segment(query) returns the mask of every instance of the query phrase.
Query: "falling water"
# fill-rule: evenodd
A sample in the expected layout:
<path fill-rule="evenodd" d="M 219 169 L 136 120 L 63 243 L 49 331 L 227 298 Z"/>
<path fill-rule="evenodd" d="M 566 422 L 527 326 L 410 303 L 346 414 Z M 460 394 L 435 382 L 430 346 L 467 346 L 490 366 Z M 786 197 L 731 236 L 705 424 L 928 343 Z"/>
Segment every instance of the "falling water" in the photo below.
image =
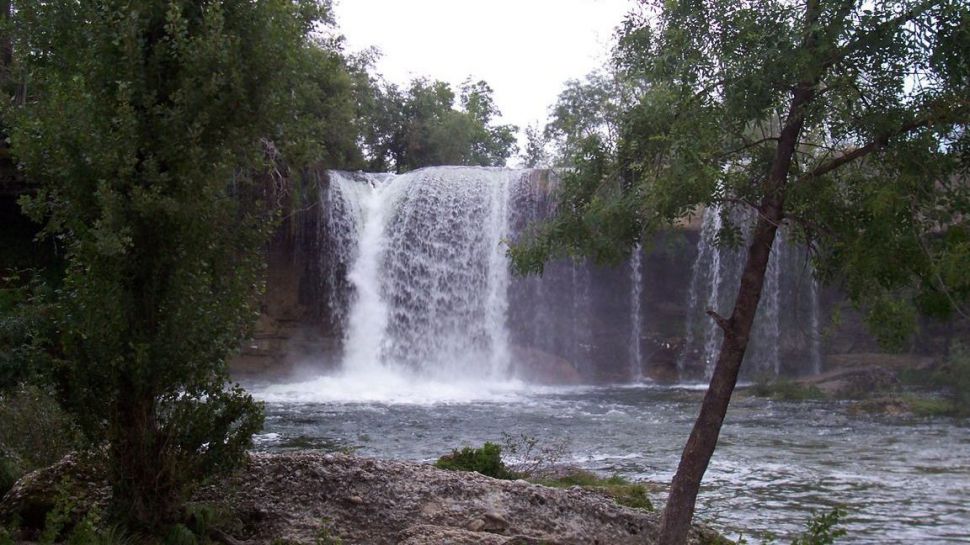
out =
<path fill-rule="evenodd" d="M 692 360 L 699 357 L 705 376 L 709 376 L 713 370 L 714 360 L 720 339 L 716 324 L 707 314 L 708 309 L 723 313 L 720 302 L 722 280 L 721 251 L 716 244 L 716 237 L 722 226 L 722 219 L 719 209 L 713 208 L 704 213 L 696 258 L 692 268 L 686 326 L 686 349 L 678 361 L 678 372 L 682 378 L 693 374 L 691 368 Z M 700 351 L 696 350 L 699 344 Z"/>
<path fill-rule="evenodd" d="M 634 248 L 630 260 L 630 281 L 631 285 L 630 302 L 631 311 L 630 322 L 630 377 L 633 382 L 640 381 L 642 377 L 641 336 L 642 332 L 641 315 L 641 301 L 643 276 L 642 265 L 642 248 L 638 243 Z"/>
<path fill-rule="evenodd" d="M 376 365 L 428 376 L 470 375 L 495 378 L 502 375 L 508 364 L 508 343 L 505 319 L 509 273 L 502 241 L 508 236 L 507 211 L 510 171 L 478 169 L 452 169 L 441 167 L 402 175 L 376 185 L 361 201 L 363 227 L 360 234 L 358 253 L 348 275 L 357 297 L 350 309 L 344 365 L 346 369 L 373 369 Z"/>
<path fill-rule="evenodd" d="M 814 282 L 802 282 L 798 280 L 811 272 L 802 248 L 793 246 L 785 239 L 785 231 L 781 230 L 773 243 L 758 311 L 751 335 L 743 369 L 749 376 L 763 374 L 780 375 L 786 372 L 817 372 L 822 366 L 818 339 L 818 295 Z M 752 219 L 751 215 L 734 212 L 725 215 L 721 209 L 715 207 L 705 211 L 693 269 L 687 307 L 686 347 L 677 365 L 682 377 L 709 378 L 724 334 L 707 314 L 707 310 L 713 310 L 724 316 L 730 313 L 738 289 L 746 251 L 746 244 L 735 248 L 716 245 L 716 237 L 724 226 L 725 216 L 740 227 L 746 239 Z M 807 327 L 810 331 L 796 339 Z M 805 359 L 804 364 L 800 363 L 796 359 Z"/>
<path fill-rule="evenodd" d="M 434 167 L 400 175 L 330 172 L 321 187 L 318 241 L 319 301 L 329 348 L 325 356 L 306 363 L 308 370 L 330 376 L 356 377 L 356 386 L 389 385 L 387 375 L 414 382 L 452 384 L 459 378 L 469 384 L 503 382 L 514 376 L 536 381 L 640 381 L 645 377 L 670 376 L 674 363 L 683 380 L 709 377 L 722 336 L 707 310 L 728 314 L 737 292 L 744 250 L 720 247 L 714 241 L 728 219 L 740 225 L 751 218 L 736 218 L 713 208 L 706 213 L 690 280 L 685 350 L 678 356 L 652 350 L 649 362 L 643 353 L 644 339 L 666 343 L 680 333 L 668 322 L 658 326 L 654 313 L 644 313 L 645 305 L 673 303 L 670 280 L 657 291 L 656 271 L 645 270 L 643 250 L 638 246 L 624 268 L 599 268 L 587 262 L 564 259 L 547 263 L 542 277 L 512 278 L 506 253 L 507 242 L 517 240 L 534 225 L 554 214 L 556 178 L 550 171 L 451 167 Z M 805 282 L 806 293 L 792 303 L 789 292 L 802 292 L 789 278 L 801 252 L 778 237 L 767 275 L 760 319 L 754 327 L 747 368 L 774 373 L 793 371 L 785 362 L 792 350 L 790 307 L 817 331 L 817 289 Z M 817 333 L 799 340 L 817 353 Z M 813 359 L 812 371 L 822 364 Z M 410 382 L 397 385 L 410 390 Z"/>
<path fill-rule="evenodd" d="M 324 285 L 330 287 L 326 292 L 328 310 L 334 321 L 341 328 L 345 328 L 352 290 L 347 280 L 348 267 L 356 261 L 363 220 L 363 204 L 381 181 L 380 177 L 372 175 L 355 175 L 339 172 L 335 172 L 330 174 L 330 182 L 320 194 L 319 207 L 320 219 L 318 223 L 321 232 L 317 235 L 327 243 L 321 245 L 319 259 Z"/>
<path fill-rule="evenodd" d="M 810 341 L 812 370 L 812 374 L 818 374 L 822 372 L 821 329 L 820 331 L 819 308 L 819 287 L 817 279 L 813 276 L 811 283 L 810 318 L 811 326 L 810 333 L 811 337 Z"/>
<path fill-rule="evenodd" d="M 755 349 L 760 349 L 762 353 L 761 357 L 755 359 L 761 373 L 769 373 L 778 377 L 781 373 L 781 363 L 779 349 L 781 338 L 780 324 L 781 280 L 782 268 L 785 261 L 785 252 L 786 246 L 782 232 L 778 235 L 773 242 L 760 303 L 758 308 L 759 318 L 754 328 Z"/>

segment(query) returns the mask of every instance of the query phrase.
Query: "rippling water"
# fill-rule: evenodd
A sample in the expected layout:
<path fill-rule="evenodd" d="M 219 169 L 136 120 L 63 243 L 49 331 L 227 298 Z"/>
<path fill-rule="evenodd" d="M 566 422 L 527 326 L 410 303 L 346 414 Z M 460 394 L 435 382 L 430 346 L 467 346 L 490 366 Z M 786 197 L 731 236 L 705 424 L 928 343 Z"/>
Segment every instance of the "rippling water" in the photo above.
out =
<path fill-rule="evenodd" d="M 847 509 L 848 536 L 838 543 L 878 544 L 970 543 L 970 425 L 956 421 L 849 416 L 843 405 L 831 402 L 782 402 L 745 398 L 734 400 L 699 498 L 698 517 L 732 536 L 768 531 L 784 537 L 800 530 L 812 512 L 840 505 Z M 491 389 L 478 385 L 481 395 L 468 397 L 470 386 L 454 395 L 431 396 L 429 392 L 373 397 L 364 402 L 341 400 L 341 389 L 349 386 L 324 380 L 298 385 L 250 386 L 267 404 L 266 432 L 258 437 L 258 448 L 272 450 L 295 446 L 358 447 L 361 454 L 375 457 L 430 461 L 456 447 L 501 441 L 503 432 L 533 436 L 547 442 L 567 440 L 574 464 L 602 473 L 615 472 L 634 479 L 665 483 L 670 480 L 700 402 L 698 391 L 644 387 L 587 388 L 537 391 L 513 384 Z"/>

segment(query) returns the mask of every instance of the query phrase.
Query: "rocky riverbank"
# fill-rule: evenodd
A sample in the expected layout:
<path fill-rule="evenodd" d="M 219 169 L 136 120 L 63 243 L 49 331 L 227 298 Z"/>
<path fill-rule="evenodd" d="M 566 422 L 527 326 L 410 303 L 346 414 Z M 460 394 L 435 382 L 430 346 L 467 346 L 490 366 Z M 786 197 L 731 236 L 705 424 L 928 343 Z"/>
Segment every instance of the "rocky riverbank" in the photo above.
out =
<path fill-rule="evenodd" d="M 229 514 L 224 532 L 235 541 L 252 545 L 270 544 L 276 540 L 294 544 L 335 543 L 367 545 L 401 544 L 414 545 L 446 544 L 610 544 L 651 544 L 658 525 L 659 514 L 623 507 L 600 494 L 578 488 L 554 489 L 526 482 L 497 480 L 474 473 L 446 471 L 421 463 L 372 459 L 350 455 L 301 452 L 281 454 L 252 454 L 243 469 L 227 479 L 199 489 L 192 501 Z M 104 484 L 89 472 L 79 472 L 79 464 L 70 458 L 54 467 L 28 475 L 0 501 L 0 516 L 6 518 L 18 514 L 25 520 L 35 520 L 45 501 L 49 502 L 59 481 L 79 478 L 87 483 L 74 489 L 100 503 L 104 498 Z M 713 531 L 699 527 L 692 532 L 691 544 L 714 543 L 719 539 Z"/>

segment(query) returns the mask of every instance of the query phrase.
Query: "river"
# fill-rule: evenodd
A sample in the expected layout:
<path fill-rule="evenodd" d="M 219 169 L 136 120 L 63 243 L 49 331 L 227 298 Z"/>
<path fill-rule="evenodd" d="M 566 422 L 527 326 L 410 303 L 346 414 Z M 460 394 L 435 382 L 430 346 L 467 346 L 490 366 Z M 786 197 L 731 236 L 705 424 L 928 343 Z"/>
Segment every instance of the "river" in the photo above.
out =
<path fill-rule="evenodd" d="M 812 513 L 841 505 L 846 511 L 844 544 L 901 544 L 970 543 L 970 424 L 952 420 L 851 415 L 845 403 L 826 401 L 782 402 L 742 396 L 734 400 L 698 501 L 697 517 L 733 538 L 743 532 L 748 540 L 767 530 L 785 539 L 802 529 Z M 360 386 L 321 379 L 289 385 L 248 385 L 266 403 L 267 417 L 265 432 L 257 437 L 257 449 L 316 448 L 354 448 L 360 455 L 430 462 L 455 447 L 502 441 L 503 433 L 532 436 L 549 445 L 566 443 L 565 461 L 603 474 L 617 473 L 628 478 L 662 484 L 670 480 L 699 404 L 699 389 L 643 386 L 567 388 L 541 388 L 512 385 L 498 388 L 469 384 L 463 389 L 445 391 L 433 384 L 409 389 L 407 384 L 391 384 L 371 396 L 359 396 Z M 665 494 L 659 489 L 651 498 L 661 506 Z"/>

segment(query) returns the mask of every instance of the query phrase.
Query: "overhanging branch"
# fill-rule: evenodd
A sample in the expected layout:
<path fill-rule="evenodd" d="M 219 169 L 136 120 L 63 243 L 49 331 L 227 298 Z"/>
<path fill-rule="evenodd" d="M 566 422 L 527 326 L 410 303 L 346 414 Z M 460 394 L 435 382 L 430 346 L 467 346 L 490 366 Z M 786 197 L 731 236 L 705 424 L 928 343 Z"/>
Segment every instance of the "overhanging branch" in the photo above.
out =
<path fill-rule="evenodd" d="M 881 134 L 866 144 L 862 146 L 821 164 L 811 171 L 799 177 L 798 182 L 802 182 L 817 178 L 837 169 L 853 161 L 866 156 L 887 146 L 891 139 L 907 134 L 917 129 L 930 126 L 938 122 L 945 122 L 953 115 L 961 112 L 966 109 L 968 101 L 963 98 L 957 108 L 943 113 L 932 110 L 924 115 L 917 117 L 904 124 L 892 131 Z"/>

